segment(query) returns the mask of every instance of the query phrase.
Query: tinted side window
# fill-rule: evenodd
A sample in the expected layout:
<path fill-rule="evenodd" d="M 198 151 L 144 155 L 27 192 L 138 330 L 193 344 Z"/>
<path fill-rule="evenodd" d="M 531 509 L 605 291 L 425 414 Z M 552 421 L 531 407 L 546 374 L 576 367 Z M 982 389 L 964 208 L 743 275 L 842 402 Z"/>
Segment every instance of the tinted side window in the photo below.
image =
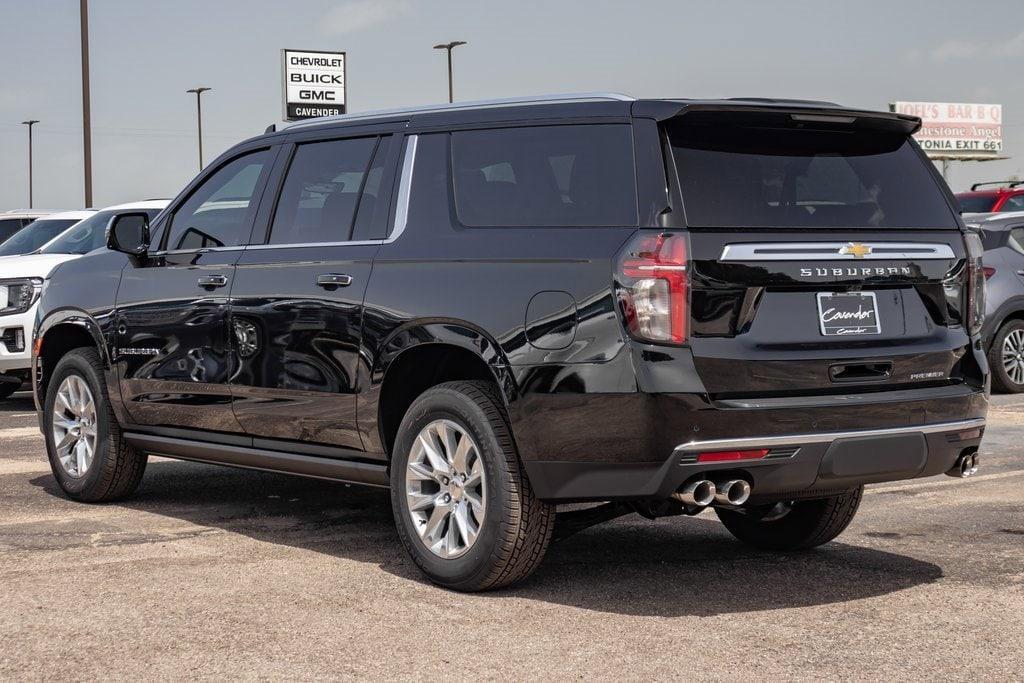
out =
<path fill-rule="evenodd" d="M 360 200 L 352 235 L 352 240 L 361 240 L 379 238 L 383 238 L 386 231 L 386 213 L 388 209 L 388 188 L 382 188 L 385 168 L 389 148 L 392 143 L 392 136 L 381 138 L 366 178 Z"/>
<path fill-rule="evenodd" d="M 256 193 L 268 169 L 272 157 L 268 149 L 244 155 L 229 162 L 204 181 L 183 204 L 178 207 L 172 216 L 166 248 L 170 250 L 187 250 L 218 247 L 230 247 L 242 245 L 248 240 L 258 197 Z"/>
<path fill-rule="evenodd" d="M 289 168 L 276 209 L 269 240 L 271 244 L 298 244 L 348 241 L 350 235 L 362 187 L 377 141 L 375 137 L 301 144 L 297 147 Z"/>
<path fill-rule="evenodd" d="M 1008 240 L 1008 246 L 1019 253 L 1024 255 L 1024 228 L 1015 228 L 1011 230 Z"/>
<path fill-rule="evenodd" d="M 1000 212 L 1009 211 L 1017 211 L 1024 210 L 1024 195 L 1015 195 L 1008 198 L 1004 204 L 1000 208 Z"/>
<path fill-rule="evenodd" d="M 452 134 L 453 181 L 459 221 L 470 226 L 624 226 L 637 224 L 637 203 L 630 126 L 602 124 L 529 127 L 456 132 Z"/>

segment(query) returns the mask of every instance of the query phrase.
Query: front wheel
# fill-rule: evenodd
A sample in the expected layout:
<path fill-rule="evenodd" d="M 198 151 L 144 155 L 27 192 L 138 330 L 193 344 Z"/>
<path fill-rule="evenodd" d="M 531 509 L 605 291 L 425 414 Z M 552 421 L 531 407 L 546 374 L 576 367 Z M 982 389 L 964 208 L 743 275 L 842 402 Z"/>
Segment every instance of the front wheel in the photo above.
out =
<path fill-rule="evenodd" d="M 47 388 L 43 411 L 44 434 L 51 468 L 60 487 L 70 498 L 85 502 L 108 502 L 126 497 L 136 489 L 142 477 L 146 463 L 146 454 L 141 453 L 125 442 L 110 403 L 101 360 L 95 349 L 82 348 L 71 351 L 56 364 Z"/>
<path fill-rule="evenodd" d="M 827 543 L 842 533 L 855 516 L 865 489 L 861 486 L 836 497 L 762 506 L 739 510 L 716 508 L 716 514 L 728 530 L 740 541 L 760 549 L 778 551 L 808 549 Z"/>
<path fill-rule="evenodd" d="M 414 562 L 435 583 L 458 591 L 478 591 L 504 587 L 527 577 L 539 564 L 551 539 L 555 516 L 553 507 L 536 498 L 520 463 L 501 400 L 495 387 L 484 382 L 460 381 L 436 385 L 415 400 L 400 425 L 391 463 L 391 492 L 393 512 L 400 539 Z"/>

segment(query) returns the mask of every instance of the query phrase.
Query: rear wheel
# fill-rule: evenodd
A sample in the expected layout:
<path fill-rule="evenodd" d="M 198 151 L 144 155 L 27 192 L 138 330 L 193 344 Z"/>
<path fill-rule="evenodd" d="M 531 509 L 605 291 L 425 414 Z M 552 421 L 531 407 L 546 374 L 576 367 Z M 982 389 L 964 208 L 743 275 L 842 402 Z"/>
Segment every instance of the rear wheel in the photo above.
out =
<path fill-rule="evenodd" d="M 74 349 L 58 362 L 49 382 L 43 410 L 44 432 L 51 469 L 62 490 L 71 498 L 86 502 L 104 502 L 116 500 L 130 495 L 140 482 L 146 463 L 146 455 L 137 451 L 124 441 L 110 404 L 101 361 L 95 349 Z"/>
<path fill-rule="evenodd" d="M 993 388 L 1007 393 L 1019 393 L 1024 392 L 1024 320 L 1012 320 L 1005 323 L 996 334 L 989 352 L 989 362 L 991 370 Z"/>
<path fill-rule="evenodd" d="M 417 566 L 435 583 L 455 590 L 476 591 L 499 588 L 517 582 L 532 573 L 542 559 L 551 538 L 555 516 L 553 507 L 537 499 L 523 471 L 497 389 L 484 382 L 458 381 L 432 387 L 413 402 L 401 423 L 391 462 L 391 491 L 393 512 L 401 541 Z"/>
<path fill-rule="evenodd" d="M 751 546 L 766 550 L 795 550 L 812 548 L 831 541 L 844 531 L 856 514 L 864 491 L 862 486 L 835 497 L 787 503 L 783 502 L 740 510 L 716 508 L 717 515 L 728 530 L 738 539 Z"/>

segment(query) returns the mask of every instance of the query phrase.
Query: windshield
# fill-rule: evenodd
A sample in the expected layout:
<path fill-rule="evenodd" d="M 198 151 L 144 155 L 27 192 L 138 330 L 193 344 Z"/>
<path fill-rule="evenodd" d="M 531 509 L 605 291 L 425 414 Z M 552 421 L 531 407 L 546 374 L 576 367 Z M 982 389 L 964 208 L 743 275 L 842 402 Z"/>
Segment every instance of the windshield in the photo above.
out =
<path fill-rule="evenodd" d="M 86 254 L 92 251 L 106 246 L 106 229 L 111 219 L 116 215 L 126 211 L 109 210 L 99 212 L 77 224 L 74 228 L 64 233 L 40 250 L 40 253 L 51 254 Z M 141 211 L 148 214 L 150 221 L 159 213 L 159 209 Z"/>
<path fill-rule="evenodd" d="M 758 228 L 806 227 L 811 228 L 956 228 L 956 219 L 933 176 L 905 133 L 866 129 L 838 129 L 812 126 L 703 123 L 696 125 L 673 122 L 667 128 L 677 168 L 687 224 L 693 227 Z"/>
<path fill-rule="evenodd" d="M 995 202 L 996 195 L 957 195 L 961 208 L 964 213 L 986 213 L 991 212 Z"/>
<path fill-rule="evenodd" d="M 35 251 L 58 236 L 68 228 L 80 221 L 73 219 L 57 219 L 51 220 L 41 219 L 35 221 L 18 232 L 0 246 L 0 256 L 7 256 L 28 254 Z"/>

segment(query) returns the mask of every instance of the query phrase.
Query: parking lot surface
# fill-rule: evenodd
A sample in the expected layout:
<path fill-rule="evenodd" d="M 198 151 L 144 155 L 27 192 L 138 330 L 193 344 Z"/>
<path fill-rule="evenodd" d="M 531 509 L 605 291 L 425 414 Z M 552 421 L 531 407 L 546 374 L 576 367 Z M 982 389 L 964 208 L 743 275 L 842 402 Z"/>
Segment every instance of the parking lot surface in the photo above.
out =
<path fill-rule="evenodd" d="M 394 678 L 411 679 L 530 678 L 893 678 L 1024 678 L 1024 397 L 995 396 L 978 477 L 965 481 L 943 477 L 871 487 L 852 526 L 837 541 L 815 551 L 790 555 L 764 554 L 733 541 L 711 512 L 650 522 L 634 515 L 586 531 L 553 545 L 542 568 L 525 584 L 497 593 L 463 596 L 426 584 L 398 545 L 386 492 L 290 477 L 152 458 L 138 493 L 124 504 L 81 505 L 64 498 L 51 477 L 28 395 L 0 403 L 0 678 Z"/>

